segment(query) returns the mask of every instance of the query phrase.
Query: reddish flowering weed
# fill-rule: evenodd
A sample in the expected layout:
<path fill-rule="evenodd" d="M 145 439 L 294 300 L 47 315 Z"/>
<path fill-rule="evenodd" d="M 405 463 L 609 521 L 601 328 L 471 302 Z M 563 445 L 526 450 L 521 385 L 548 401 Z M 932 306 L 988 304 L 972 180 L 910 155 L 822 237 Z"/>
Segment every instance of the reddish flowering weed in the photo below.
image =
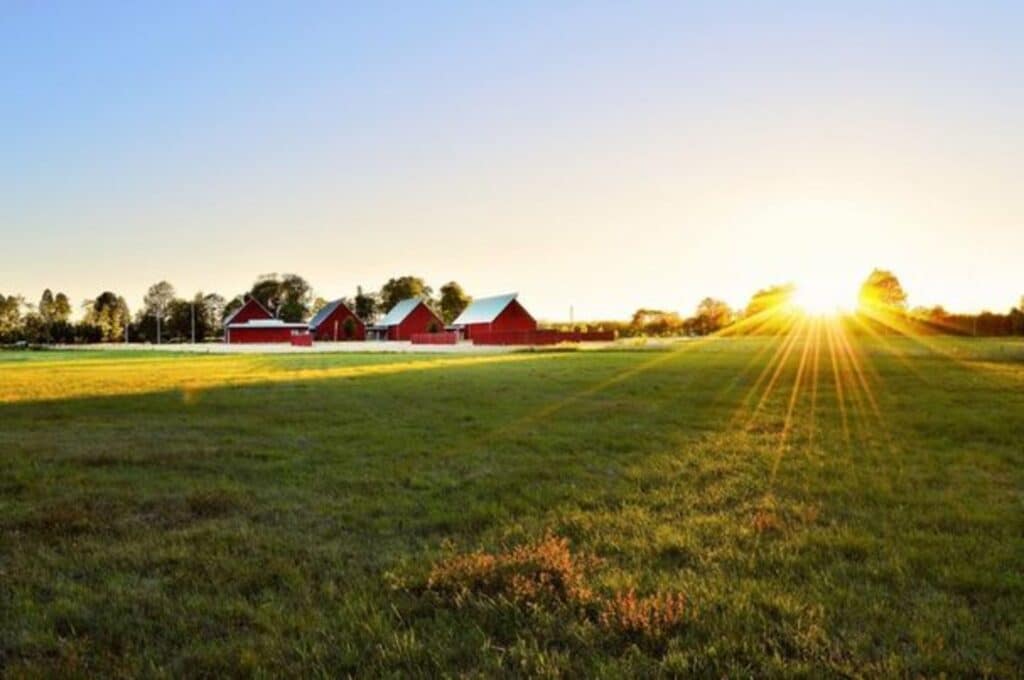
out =
<path fill-rule="evenodd" d="M 474 595 L 502 596 L 516 603 L 554 607 L 569 605 L 607 631 L 620 636 L 660 639 L 675 631 L 693 616 L 684 595 L 676 593 L 657 593 L 648 597 L 638 597 L 633 590 L 608 595 L 596 592 L 589 584 L 589 579 L 599 562 L 596 558 L 572 554 L 567 539 L 548 534 L 543 539 L 494 553 L 480 551 L 452 556 L 435 564 L 431 570 L 427 582 L 428 589 L 449 597 L 456 606 L 461 605 L 464 597 Z"/>
<path fill-rule="evenodd" d="M 618 593 L 603 602 L 598 620 L 601 626 L 613 632 L 629 635 L 641 635 L 653 638 L 660 638 L 682 626 L 688 619 L 690 615 L 685 596 L 679 593 L 660 593 L 647 597 L 637 597 L 632 589 L 624 593 Z"/>
<path fill-rule="evenodd" d="M 549 534 L 542 539 L 493 554 L 480 552 L 453 556 L 434 565 L 428 578 L 427 585 L 432 590 L 454 594 L 474 593 L 506 597 L 515 602 L 528 603 L 551 601 L 566 603 L 586 603 L 592 598 L 592 592 L 585 582 L 598 561 L 589 557 L 573 555 L 566 539 Z"/>

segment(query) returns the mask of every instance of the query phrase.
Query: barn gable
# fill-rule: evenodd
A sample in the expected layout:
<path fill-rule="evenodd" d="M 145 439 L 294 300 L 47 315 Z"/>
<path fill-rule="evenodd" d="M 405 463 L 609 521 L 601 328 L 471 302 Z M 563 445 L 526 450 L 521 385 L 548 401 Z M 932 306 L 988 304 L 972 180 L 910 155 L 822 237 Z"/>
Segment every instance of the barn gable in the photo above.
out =
<path fill-rule="evenodd" d="M 317 340 L 360 340 L 365 339 L 365 325 L 345 303 L 343 299 L 338 299 L 328 304 L 317 313 L 309 323 L 309 328 Z"/>
<path fill-rule="evenodd" d="M 244 323 L 251 320 L 257 320 L 274 319 L 273 314 L 254 298 L 249 297 L 240 308 L 224 319 L 223 324 L 226 327 L 232 324 Z"/>
<path fill-rule="evenodd" d="M 342 298 L 331 302 L 326 305 L 310 320 L 309 325 L 310 329 L 314 331 L 330 318 L 335 312 L 342 308 L 353 316 L 355 316 L 347 306 Z"/>
<path fill-rule="evenodd" d="M 413 334 L 435 332 L 443 329 L 443 322 L 422 298 L 415 297 L 403 300 L 397 303 L 377 325 L 373 327 L 379 337 L 385 337 L 390 340 L 409 340 Z"/>

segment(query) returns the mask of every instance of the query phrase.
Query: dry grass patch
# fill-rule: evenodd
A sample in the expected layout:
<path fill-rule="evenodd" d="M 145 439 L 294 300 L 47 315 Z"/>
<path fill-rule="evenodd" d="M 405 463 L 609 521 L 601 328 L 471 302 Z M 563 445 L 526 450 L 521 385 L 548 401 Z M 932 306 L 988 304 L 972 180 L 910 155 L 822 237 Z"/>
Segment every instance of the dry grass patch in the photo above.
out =
<path fill-rule="evenodd" d="M 426 588 L 457 608 L 478 597 L 503 598 L 511 603 L 549 610 L 569 610 L 609 633 L 631 639 L 639 637 L 659 640 L 678 630 L 693 616 L 684 594 L 673 592 L 658 592 L 648 596 L 637 596 L 635 590 L 606 592 L 593 585 L 593 577 L 604 561 L 594 556 L 572 552 L 567 539 L 548 533 L 541 539 L 492 553 L 477 551 L 453 555 L 433 564 L 426 582 Z"/>
<path fill-rule="evenodd" d="M 434 591 L 458 597 L 473 594 L 504 597 L 517 603 L 535 603 L 550 602 L 583 604 L 591 601 L 593 593 L 587 582 L 589 575 L 598 564 L 597 559 L 584 555 L 573 555 L 566 539 L 549 534 L 540 540 L 525 544 L 493 554 L 480 551 L 454 555 L 435 564 L 427 580 L 427 587 Z"/>
<path fill-rule="evenodd" d="M 688 605 L 685 595 L 671 592 L 658 593 L 645 597 L 638 597 L 634 590 L 630 589 L 624 593 L 616 593 L 603 601 L 598 623 L 606 629 L 627 636 L 641 636 L 660 639 L 682 627 L 693 615 L 692 610 Z"/>

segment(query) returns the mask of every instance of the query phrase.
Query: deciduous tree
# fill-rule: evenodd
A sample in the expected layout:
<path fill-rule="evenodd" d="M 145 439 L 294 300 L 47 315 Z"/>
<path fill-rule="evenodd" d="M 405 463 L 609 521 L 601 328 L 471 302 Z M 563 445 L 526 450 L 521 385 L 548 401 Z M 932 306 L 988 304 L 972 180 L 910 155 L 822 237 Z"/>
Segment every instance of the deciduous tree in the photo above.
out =
<path fill-rule="evenodd" d="M 755 292 L 748 303 L 743 314 L 745 318 L 751 318 L 787 306 L 792 300 L 795 289 L 794 284 L 773 285 Z"/>
<path fill-rule="evenodd" d="M 321 310 L 329 304 L 328 300 L 322 297 L 318 296 L 313 300 L 310 310 L 311 316 L 315 316 Z"/>
<path fill-rule="evenodd" d="M 688 320 L 693 331 L 698 335 L 707 335 L 717 332 L 731 323 L 734 315 L 730 307 L 723 301 L 708 297 L 703 299 L 698 306 L 695 316 Z"/>
<path fill-rule="evenodd" d="M 168 306 L 166 329 L 166 335 L 173 340 L 184 341 L 191 341 L 194 321 L 195 327 L 195 336 L 198 342 L 205 337 L 206 329 L 205 324 L 202 294 L 198 292 L 192 300 L 177 298 L 171 301 Z"/>
<path fill-rule="evenodd" d="M 308 282 L 301 276 L 294 274 L 285 274 L 280 277 L 276 274 L 266 274 L 259 277 L 251 289 L 249 294 L 273 313 L 275 317 L 290 322 L 302 322 L 308 318 L 313 300 L 312 289 Z"/>
<path fill-rule="evenodd" d="M 389 310 L 402 300 L 414 297 L 429 298 L 432 293 L 432 289 L 426 285 L 423 279 L 415 276 L 403 276 L 389 279 L 380 290 L 380 302 L 385 311 Z"/>
<path fill-rule="evenodd" d="M 634 333 L 650 336 L 663 336 L 679 334 L 683 326 L 683 321 L 677 313 L 653 309 L 642 308 L 636 311 L 632 317 L 631 326 L 635 329 Z"/>
<path fill-rule="evenodd" d="M 18 339 L 17 335 L 21 329 L 22 308 L 24 301 L 22 297 L 15 295 L 5 296 L 0 293 L 0 342 L 10 342 Z"/>
<path fill-rule="evenodd" d="M 378 296 L 373 293 L 366 293 L 361 286 L 357 286 L 357 293 L 354 299 L 354 314 L 365 323 L 371 323 L 376 320 L 380 304 Z"/>
<path fill-rule="evenodd" d="M 889 270 L 874 269 L 869 275 L 862 285 L 859 294 L 859 303 L 862 308 L 873 309 L 904 310 L 906 306 L 907 296 L 897 277 Z"/>
<path fill-rule="evenodd" d="M 69 298 L 62 292 L 58 292 L 55 297 L 50 311 L 51 317 L 51 322 L 57 322 L 66 323 L 70 320 L 71 312 L 71 306 Z"/>
<path fill-rule="evenodd" d="M 52 322 L 55 303 L 55 299 L 51 290 L 47 288 L 43 292 L 37 307 L 37 311 L 40 318 L 44 323 Z"/>
<path fill-rule="evenodd" d="M 220 336 L 222 332 L 222 325 L 225 307 L 225 301 L 223 297 L 215 292 L 202 296 L 203 303 L 204 321 L 207 332 L 204 337 L 210 338 Z"/>
<path fill-rule="evenodd" d="M 457 282 L 452 281 L 443 285 L 440 289 L 440 300 L 439 304 L 441 316 L 445 323 L 449 324 L 457 318 L 468 305 L 471 301 L 471 299 Z"/>
<path fill-rule="evenodd" d="M 98 330 L 99 340 L 109 342 L 116 342 L 123 339 L 125 328 L 129 322 L 129 309 L 125 299 L 109 291 L 105 291 L 93 301 L 87 301 L 85 305 L 85 317 L 84 322 L 86 326 L 95 326 Z M 92 337 L 91 332 L 87 337 Z"/>

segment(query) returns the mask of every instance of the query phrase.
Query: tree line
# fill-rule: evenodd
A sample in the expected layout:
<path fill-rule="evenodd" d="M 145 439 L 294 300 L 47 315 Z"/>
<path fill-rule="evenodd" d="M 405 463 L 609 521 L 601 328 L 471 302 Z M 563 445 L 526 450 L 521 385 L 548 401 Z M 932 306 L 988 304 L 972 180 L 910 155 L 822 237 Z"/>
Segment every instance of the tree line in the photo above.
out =
<path fill-rule="evenodd" d="M 0 343 L 63 344 L 110 342 L 205 342 L 223 338 L 223 322 L 252 297 L 279 319 L 289 322 L 306 322 L 330 301 L 315 295 L 309 282 L 297 274 L 266 274 L 258 277 L 249 290 L 228 299 L 216 293 L 197 292 L 192 297 L 179 297 L 173 285 L 163 280 L 148 288 L 141 307 L 133 315 L 123 297 L 109 290 L 81 304 L 82 319 L 72 322 L 72 304 L 66 294 L 45 289 L 37 303 L 28 303 L 21 295 L 0 295 Z M 612 330 L 624 337 L 704 336 L 728 330 L 735 334 L 778 333 L 796 311 L 791 305 L 796 287 L 788 283 L 757 290 L 744 308 L 736 310 L 718 298 L 706 297 L 689 317 L 670 311 L 640 307 L 628 321 L 602 321 L 576 325 L 596 330 Z M 1024 299 L 1007 313 L 954 314 L 941 307 L 907 309 L 907 295 L 895 273 L 877 268 L 862 282 L 853 330 L 881 334 L 899 332 L 993 336 L 1024 335 Z M 409 275 L 389 278 L 377 292 L 358 286 L 353 296 L 341 298 L 364 323 L 372 324 L 402 299 L 423 297 L 448 325 L 466 308 L 472 299 L 455 280 L 442 285 L 436 294 L 423 278 Z"/>
<path fill-rule="evenodd" d="M 1024 295 L 1018 305 L 1004 314 L 985 311 L 975 314 L 950 314 L 942 306 L 908 308 L 906 292 L 896 275 L 887 270 L 874 269 L 859 288 L 858 309 L 847 315 L 847 328 L 853 332 L 882 334 L 909 333 L 996 336 L 1024 335 Z M 629 321 L 603 321 L 592 325 L 603 330 L 616 330 L 621 337 L 703 336 L 725 331 L 739 335 L 779 333 L 799 311 L 793 304 L 796 287 L 791 284 L 778 284 L 756 291 L 743 309 L 734 309 L 722 300 L 710 297 L 704 298 L 691 316 L 684 316 L 674 311 L 645 308 L 638 309 Z"/>
<path fill-rule="evenodd" d="M 287 322 L 305 322 L 331 301 L 315 295 L 307 280 L 296 274 L 266 274 L 258 277 L 249 290 L 228 298 L 216 293 L 197 292 L 190 297 L 180 297 L 172 283 L 161 281 L 149 287 L 138 310 L 132 313 L 124 297 L 109 290 L 81 303 L 81 319 L 72 321 L 73 307 L 66 293 L 45 290 L 36 304 L 19 295 L 0 295 L 0 344 L 24 343 L 35 344 L 81 344 L 105 342 L 199 342 L 219 340 L 223 338 L 223 323 L 249 299 L 255 299 L 277 318 Z M 371 324 L 398 302 L 409 297 L 423 297 L 447 324 L 454 320 L 471 301 L 459 283 L 452 281 L 441 286 L 437 296 L 421 277 L 408 275 L 390 278 L 377 292 L 358 287 L 353 296 L 341 298 L 363 322 Z"/>

